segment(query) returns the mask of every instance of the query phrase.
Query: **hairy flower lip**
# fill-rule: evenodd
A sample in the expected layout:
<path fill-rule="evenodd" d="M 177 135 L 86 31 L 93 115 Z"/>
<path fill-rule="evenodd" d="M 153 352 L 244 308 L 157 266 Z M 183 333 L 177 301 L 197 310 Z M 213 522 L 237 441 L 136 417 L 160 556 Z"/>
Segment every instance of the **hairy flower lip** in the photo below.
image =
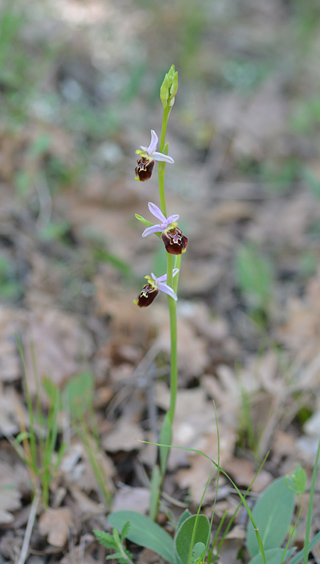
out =
<path fill-rule="evenodd" d="M 161 237 L 165 246 L 166 251 L 170 254 L 175 255 L 179 255 L 185 253 L 187 248 L 188 242 L 188 238 L 184 235 L 179 227 L 174 223 L 171 227 L 169 227 L 162 232 Z"/>

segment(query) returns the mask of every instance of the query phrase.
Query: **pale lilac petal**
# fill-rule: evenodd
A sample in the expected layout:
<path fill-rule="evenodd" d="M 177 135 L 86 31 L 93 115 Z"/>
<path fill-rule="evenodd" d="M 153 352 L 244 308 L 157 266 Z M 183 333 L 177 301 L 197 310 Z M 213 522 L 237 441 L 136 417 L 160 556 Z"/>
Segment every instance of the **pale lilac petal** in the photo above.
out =
<path fill-rule="evenodd" d="M 151 273 L 151 275 L 156 282 L 157 280 L 157 283 L 166 282 L 167 278 L 167 273 L 157 278 L 155 277 L 153 273 Z M 174 278 L 179 271 L 179 269 L 178 268 L 174 268 L 172 272 L 172 275 Z"/>
<path fill-rule="evenodd" d="M 147 150 L 148 154 L 151 155 L 153 154 L 157 146 L 158 142 L 158 137 L 154 130 L 151 130 L 151 141 L 149 146 Z"/>
<path fill-rule="evenodd" d="M 179 218 L 180 216 L 178 214 L 174 214 L 170 216 L 167 219 L 168 224 L 176 222 Z"/>
<path fill-rule="evenodd" d="M 152 154 L 152 158 L 156 161 L 167 162 L 165 163 L 173 164 L 174 162 L 173 158 L 168 155 L 158 152 L 153 152 Z"/>
<path fill-rule="evenodd" d="M 156 224 L 156 225 L 151 226 L 145 229 L 142 234 L 142 238 L 143 237 L 149 236 L 148 235 L 153 233 L 162 232 L 163 230 L 163 229 L 160 224 Z"/>
<path fill-rule="evenodd" d="M 152 214 L 153 215 L 163 223 L 167 223 L 167 219 L 162 212 L 159 207 L 155 204 L 151 202 L 149 202 L 148 205 L 149 210 Z"/>
<path fill-rule="evenodd" d="M 145 152 L 148 152 L 148 147 L 142 146 L 140 146 L 140 149 Z"/>
<path fill-rule="evenodd" d="M 151 275 L 156 282 L 158 283 L 165 282 L 167 279 L 167 274 L 165 274 L 157 278 L 153 276 L 155 275 L 152 272 Z"/>
<path fill-rule="evenodd" d="M 172 288 L 171 288 L 165 283 L 161 282 L 157 285 L 159 290 L 165 293 L 177 301 L 177 296 Z"/>

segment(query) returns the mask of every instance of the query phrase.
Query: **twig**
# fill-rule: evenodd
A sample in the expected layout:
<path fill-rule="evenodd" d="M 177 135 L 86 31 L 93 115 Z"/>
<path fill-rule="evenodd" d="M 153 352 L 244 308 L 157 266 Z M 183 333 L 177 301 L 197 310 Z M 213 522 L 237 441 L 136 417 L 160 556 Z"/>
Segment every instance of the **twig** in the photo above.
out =
<path fill-rule="evenodd" d="M 24 564 L 28 554 L 29 545 L 34 523 L 38 508 L 41 496 L 40 491 L 37 490 L 33 499 L 29 515 L 26 529 L 22 547 L 19 559 L 17 564 Z"/>

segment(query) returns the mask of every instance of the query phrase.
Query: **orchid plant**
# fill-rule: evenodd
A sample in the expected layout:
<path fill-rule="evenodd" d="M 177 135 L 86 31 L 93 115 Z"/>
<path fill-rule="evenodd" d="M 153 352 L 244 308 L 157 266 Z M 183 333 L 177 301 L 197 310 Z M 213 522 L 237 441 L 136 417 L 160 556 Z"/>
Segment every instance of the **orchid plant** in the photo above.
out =
<path fill-rule="evenodd" d="M 135 170 L 136 179 L 143 182 L 151 178 L 154 167 L 155 161 L 159 162 L 158 180 L 159 186 L 159 206 L 152 202 L 148 203 L 149 211 L 160 223 L 153 223 L 136 213 L 136 218 L 146 227 L 142 234 L 142 238 L 152 234 L 161 238 L 165 246 L 167 261 L 167 273 L 157 278 L 152 272 L 151 276 L 146 276 L 147 281 L 138 297 L 134 303 L 140 307 L 145 307 L 150 305 L 160 292 L 167 293 L 170 322 L 171 348 L 170 407 L 164 419 L 160 433 L 160 443 L 169 447 L 159 447 L 158 463 L 154 466 L 151 483 L 150 517 L 155 520 L 157 516 L 162 489 L 172 437 L 172 427 L 174 419 L 177 393 L 177 319 L 176 315 L 178 282 L 182 255 L 187 249 L 188 239 L 182 232 L 177 222 L 179 218 L 178 214 L 167 215 L 164 177 L 167 164 L 174 164 L 174 159 L 168 155 L 168 144 L 165 140 L 169 115 L 173 106 L 178 87 L 178 74 L 173 65 L 165 76 L 160 92 L 160 96 L 163 106 L 163 116 L 159 148 L 160 152 L 156 151 L 159 141 L 156 131 L 151 130 L 151 141 L 148 147 L 142 146 L 136 152 L 139 156 Z"/>

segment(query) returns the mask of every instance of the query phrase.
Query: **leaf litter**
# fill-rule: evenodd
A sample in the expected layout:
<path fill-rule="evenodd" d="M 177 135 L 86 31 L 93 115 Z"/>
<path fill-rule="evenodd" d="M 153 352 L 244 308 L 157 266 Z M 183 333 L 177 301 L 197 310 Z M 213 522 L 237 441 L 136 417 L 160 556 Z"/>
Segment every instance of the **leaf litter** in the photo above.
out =
<path fill-rule="evenodd" d="M 107 510 L 137 508 L 146 513 L 149 494 L 147 477 L 154 462 L 155 448 L 138 441 L 157 441 L 157 418 L 168 405 L 169 334 L 166 308 L 160 297 L 149 317 L 131 303 L 155 248 L 151 239 L 145 247 L 140 238 L 141 230 L 128 219 L 150 199 L 148 189 L 135 183 L 130 173 L 137 138 L 154 125 L 136 93 L 134 76 L 118 127 L 110 119 L 102 134 L 92 128 L 89 134 L 80 129 L 99 122 L 80 108 L 83 119 L 71 133 L 67 124 L 50 122 L 51 102 L 34 100 L 30 107 L 37 113 L 36 126 L 28 123 L 16 134 L 11 127 L 1 129 L 0 186 L 2 199 L 0 244 L 6 260 L 0 272 L 0 287 L 6 291 L 0 311 L 0 518 L 4 531 L 0 547 L 6 558 L 12 557 L 12 534 L 21 547 L 31 495 L 29 473 L 24 465 L 16 460 L 8 440 L 21 432 L 21 421 L 28 430 L 28 418 L 22 386 L 23 372 L 14 335 L 22 339 L 30 389 L 34 397 L 36 388 L 32 350 L 33 346 L 40 382 L 45 375 L 62 390 L 77 374 L 91 372 L 95 385 L 93 402 L 95 421 L 90 413 L 83 414 L 95 437 L 93 450 L 113 499 L 108 509 L 84 445 L 68 417 L 59 417 L 59 441 L 66 440 L 68 446 L 51 486 L 50 508 L 40 509 L 30 541 L 30 561 L 71 563 L 104 561 L 105 555 L 97 546 L 91 532 L 98 525 L 105 530 Z M 319 178 L 312 130 L 296 135 L 288 123 L 293 98 L 303 89 L 298 74 L 274 72 L 260 83 L 241 82 L 242 61 L 234 61 L 239 71 L 228 72 L 230 61 L 221 59 L 221 45 L 234 42 L 228 31 L 217 29 L 218 50 L 210 33 L 206 37 L 217 56 L 214 69 L 207 45 L 199 44 L 202 92 L 185 86 L 169 143 L 178 164 L 168 185 L 172 206 L 182 206 L 191 242 L 184 261 L 179 304 L 179 389 L 173 445 L 201 450 L 216 461 L 218 445 L 213 400 L 218 414 L 222 465 L 240 487 L 248 487 L 262 458 L 271 447 L 269 458 L 252 489 L 260 493 L 274 477 L 291 471 L 298 460 L 310 471 L 319 434 L 319 275 L 317 271 L 320 204 L 314 186 Z M 94 2 L 91 8 L 74 2 L 44 2 L 47 24 L 54 22 L 73 44 L 67 62 L 56 61 L 45 80 L 63 102 L 86 100 L 85 108 L 113 105 L 126 89 L 125 68 L 144 43 L 152 52 L 164 42 L 146 8 L 124 10 L 111 2 Z M 263 328 L 245 295 L 235 269 L 235 255 L 242 242 L 255 244 L 257 252 L 271 260 L 276 274 Z M 198 504 L 213 464 L 199 454 L 172 448 L 165 492 L 183 504 L 187 492 L 192 504 Z M 244 50 L 268 45 L 286 20 L 273 3 L 269 8 L 274 24 L 257 39 L 250 21 L 266 23 L 259 11 L 241 21 L 246 34 L 230 23 Z M 238 521 L 231 533 L 221 556 L 223 564 L 234 560 L 242 543 L 243 531 Z M 311 191 L 300 170 L 287 180 L 281 176 L 287 160 L 298 160 L 300 168 L 310 163 L 314 177 Z M 218 503 L 231 513 L 235 499 L 221 478 Z M 71 169 L 74 162 L 86 160 L 84 153 L 91 153 L 91 165 L 80 182 Z M 107 38 L 101 24 L 107 18 L 115 24 Z M 147 79 L 142 78 L 143 97 L 152 98 Z M 207 494 L 209 508 L 215 496 L 215 477 Z M 183 17 L 177 5 L 171 8 L 177 26 Z M 151 556 L 142 551 L 138 561 L 151 561 Z M 280 174 L 266 174 L 265 163 Z M 46 412 L 47 395 L 41 394 L 41 402 Z M 48 193 L 43 175 L 45 169 L 50 184 Z M 40 137 L 51 138 L 41 149 Z M 18 285 L 12 284 L 12 263 Z M 19 197 L 13 196 L 13 187 L 20 187 Z M 170 29 L 170 22 L 164 16 L 161 21 Z M 107 84 L 100 76 L 114 77 Z M 86 148 L 79 159 L 76 150 Z M 56 229 L 41 232 L 43 226 Z"/>

